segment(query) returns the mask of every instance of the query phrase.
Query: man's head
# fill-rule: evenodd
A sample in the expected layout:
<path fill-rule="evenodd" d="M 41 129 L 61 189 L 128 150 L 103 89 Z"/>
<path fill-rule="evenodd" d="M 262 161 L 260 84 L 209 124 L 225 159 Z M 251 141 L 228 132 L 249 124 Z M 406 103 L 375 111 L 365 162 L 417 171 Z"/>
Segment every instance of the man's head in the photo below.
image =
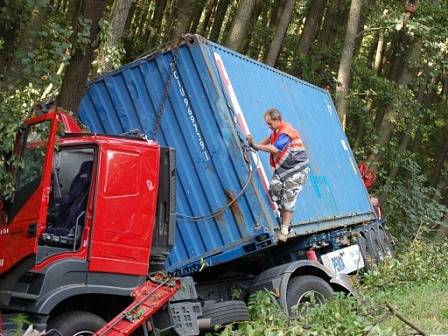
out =
<path fill-rule="evenodd" d="M 279 128 L 282 121 L 281 112 L 274 108 L 271 108 L 264 113 L 264 119 L 269 128 L 273 131 L 277 130 Z"/>

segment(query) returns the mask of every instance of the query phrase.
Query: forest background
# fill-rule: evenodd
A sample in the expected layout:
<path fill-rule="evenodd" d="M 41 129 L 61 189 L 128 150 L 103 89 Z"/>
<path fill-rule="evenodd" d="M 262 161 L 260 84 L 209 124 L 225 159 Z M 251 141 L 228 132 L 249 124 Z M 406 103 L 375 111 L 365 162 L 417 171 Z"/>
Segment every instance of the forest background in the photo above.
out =
<path fill-rule="evenodd" d="M 226 327 L 221 335 L 408 335 L 416 331 L 397 319 L 397 313 L 384 305 L 387 300 L 427 331 L 439 334 L 448 332 L 448 243 L 446 239 L 448 227 L 448 0 L 100 0 L 0 0 L 0 166 L 15 164 L 10 154 L 16 131 L 23 119 L 30 116 L 33 104 L 51 99 L 76 115 L 86 82 L 172 40 L 185 33 L 196 33 L 266 64 L 328 90 L 333 97 L 342 123 L 357 160 L 365 162 L 378 178 L 370 192 L 379 198 L 390 231 L 400 254 L 365 275 L 356 298 L 339 298 L 294 320 L 286 319 L 272 294 L 260 292 L 248 302 L 254 322 L 248 322 L 233 330 L 233 326 Z M 11 193 L 14 185 L 4 170 L 0 168 L 0 189 L 3 196 Z"/>
<path fill-rule="evenodd" d="M 446 236 L 448 213 L 448 0 L 421 1 L 387 0 L 366 1 L 358 0 L 0 0 L 0 130 L 1 134 L 0 159 L 2 167 L 9 159 L 15 132 L 21 120 L 28 116 L 34 103 L 55 97 L 58 104 L 76 114 L 86 81 L 115 68 L 185 33 L 196 33 L 248 56 L 328 90 L 334 98 L 340 117 L 357 160 L 366 162 L 377 177 L 372 193 L 379 198 L 392 235 L 399 248 L 417 237 L 432 240 Z M 0 175 L 0 185 L 4 194 L 11 192 L 13 186 L 3 171 Z"/>

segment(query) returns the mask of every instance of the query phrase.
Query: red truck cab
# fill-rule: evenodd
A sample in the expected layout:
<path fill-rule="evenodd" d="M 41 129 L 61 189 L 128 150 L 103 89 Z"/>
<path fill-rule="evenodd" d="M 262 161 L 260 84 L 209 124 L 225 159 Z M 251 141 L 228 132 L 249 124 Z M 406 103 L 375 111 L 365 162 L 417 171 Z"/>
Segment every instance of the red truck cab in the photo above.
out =
<path fill-rule="evenodd" d="M 171 206 L 160 207 L 159 178 L 161 159 L 161 148 L 157 143 L 133 136 L 110 136 L 82 133 L 81 128 L 65 113 L 53 107 L 50 111 L 25 122 L 20 129 L 14 151 L 18 163 L 11 171 L 14 177 L 15 191 L 11 198 L 1 200 L 0 233 L 0 308 L 4 316 L 9 311 L 25 311 L 34 313 L 34 325 L 45 324 L 50 312 L 64 309 L 85 294 L 98 293 L 97 300 L 101 296 L 119 295 L 126 296 L 147 277 L 153 238 L 154 227 L 163 215 L 170 220 Z M 166 209 L 166 214 L 157 214 L 157 208 Z M 104 299 L 96 305 L 107 304 L 108 300 Z M 169 231 L 166 227 L 163 231 L 166 237 Z M 173 171 L 169 171 L 168 177 L 175 175 Z M 174 156 L 172 151 L 167 150 L 168 155 Z"/>

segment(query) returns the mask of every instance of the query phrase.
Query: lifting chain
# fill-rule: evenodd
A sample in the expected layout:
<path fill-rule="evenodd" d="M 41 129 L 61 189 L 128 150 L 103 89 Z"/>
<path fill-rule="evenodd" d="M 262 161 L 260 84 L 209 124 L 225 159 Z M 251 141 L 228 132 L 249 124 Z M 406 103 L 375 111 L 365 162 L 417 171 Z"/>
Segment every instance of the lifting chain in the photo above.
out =
<path fill-rule="evenodd" d="M 169 93 L 169 89 L 174 73 L 177 63 L 177 61 L 179 53 L 179 43 L 174 50 L 174 54 L 173 59 L 170 63 L 170 66 L 168 70 L 169 72 L 167 78 L 165 82 L 164 90 L 161 104 L 157 113 L 155 122 L 154 127 L 151 133 L 151 138 L 152 140 L 156 140 L 156 136 L 160 128 L 161 124 L 164 107 L 165 104 L 167 100 Z"/>

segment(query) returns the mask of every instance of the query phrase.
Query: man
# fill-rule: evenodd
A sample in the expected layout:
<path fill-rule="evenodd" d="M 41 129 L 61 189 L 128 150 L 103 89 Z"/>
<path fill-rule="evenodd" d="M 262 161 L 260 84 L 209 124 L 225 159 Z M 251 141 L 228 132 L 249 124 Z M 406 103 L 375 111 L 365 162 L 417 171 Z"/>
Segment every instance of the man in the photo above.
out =
<path fill-rule="evenodd" d="M 274 174 L 270 183 L 270 194 L 272 199 L 279 207 L 282 219 L 281 230 L 278 235 L 278 239 L 284 242 L 287 240 L 290 228 L 292 215 L 294 211 L 297 198 L 302 189 L 309 171 L 307 154 L 304 145 L 298 132 L 288 123 L 282 121 L 281 113 L 277 109 L 271 108 L 264 113 L 264 119 L 266 123 L 272 131 L 271 135 L 258 143 L 255 142 L 251 136 L 248 136 L 249 145 L 255 149 L 270 153 L 270 163 L 274 170 Z"/>

